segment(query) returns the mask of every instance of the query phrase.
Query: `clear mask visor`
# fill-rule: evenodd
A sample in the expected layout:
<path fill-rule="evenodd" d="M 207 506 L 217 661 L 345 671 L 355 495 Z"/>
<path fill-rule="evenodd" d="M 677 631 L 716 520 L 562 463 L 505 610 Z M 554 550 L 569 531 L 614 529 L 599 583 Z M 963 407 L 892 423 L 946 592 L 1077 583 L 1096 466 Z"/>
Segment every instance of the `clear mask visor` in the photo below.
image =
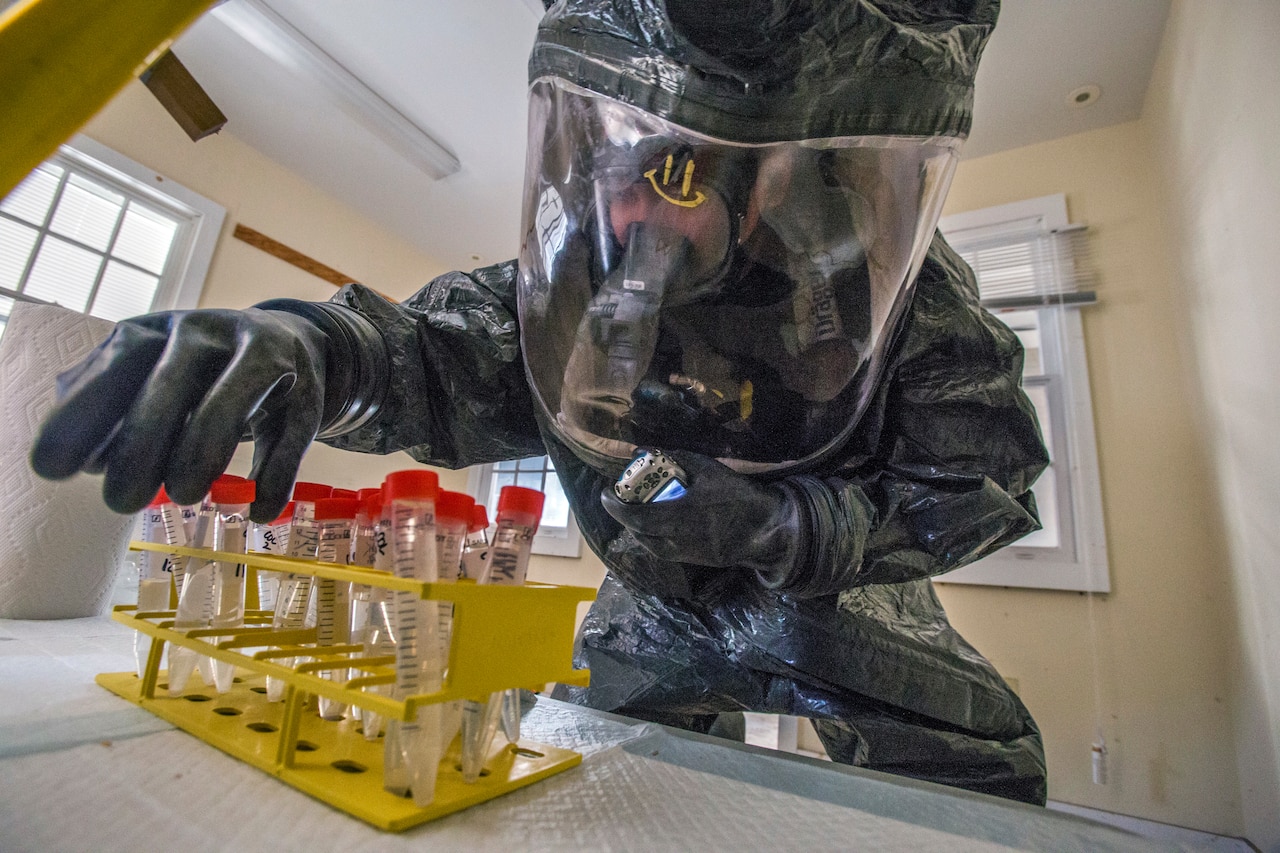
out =
<path fill-rule="evenodd" d="M 889 342 L 930 242 L 958 154 L 958 138 L 851 137 L 747 146 L 710 139 L 613 100 L 547 78 L 532 86 L 529 154 L 519 281 L 522 340 L 527 371 L 544 418 L 572 448 L 602 469 L 619 470 L 640 446 L 698 451 L 745 472 L 780 472 L 812 461 L 847 439 L 878 383 Z"/>

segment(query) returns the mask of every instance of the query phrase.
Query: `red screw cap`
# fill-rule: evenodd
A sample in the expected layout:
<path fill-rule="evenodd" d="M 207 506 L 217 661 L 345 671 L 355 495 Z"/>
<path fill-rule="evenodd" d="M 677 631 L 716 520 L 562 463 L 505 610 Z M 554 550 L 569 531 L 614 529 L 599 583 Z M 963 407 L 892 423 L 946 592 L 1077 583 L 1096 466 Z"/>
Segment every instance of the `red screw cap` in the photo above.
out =
<path fill-rule="evenodd" d="M 391 472 L 387 477 L 383 489 L 385 503 L 403 499 L 436 501 L 439 492 L 438 476 L 435 472 L 418 469 Z"/>
<path fill-rule="evenodd" d="M 228 475 L 224 475 L 216 480 L 212 486 L 210 494 L 215 504 L 226 505 L 248 504 L 253 502 L 256 496 L 256 485 L 254 481 Z"/>
<path fill-rule="evenodd" d="M 360 511 L 376 521 L 380 515 L 383 502 L 383 493 L 381 488 L 365 488 L 358 490 L 358 499 L 360 502 Z"/>
<path fill-rule="evenodd" d="M 314 517 L 316 521 L 333 520 L 349 520 L 354 519 L 359 507 L 359 501 L 354 498 L 327 498 L 316 501 Z"/>
<path fill-rule="evenodd" d="M 332 487 L 324 484 L 307 482 L 298 482 L 294 483 L 293 501 L 313 502 L 330 497 L 333 490 Z"/>
<path fill-rule="evenodd" d="M 273 526 L 291 522 L 295 509 L 295 502 L 290 501 L 276 518 L 270 524 Z"/>
<path fill-rule="evenodd" d="M 499 516 L 508 513 L 526 513 L 532 515 L 535 520 L 535 525 L 540 521 L 545 500 L 545 495 L 540 491 L 518 486 L 505 486 L 500 490 L 497 512 Z"/>
<path fill-rule="evenodd" d="M 436 502 L 436 514 L 438 519 L 448 519 L 465 524 L 469 524 L 471 519 L 472 511 L 475 502 L 473 498 L 468 495 L 452 491 L 442 490 Z"/>

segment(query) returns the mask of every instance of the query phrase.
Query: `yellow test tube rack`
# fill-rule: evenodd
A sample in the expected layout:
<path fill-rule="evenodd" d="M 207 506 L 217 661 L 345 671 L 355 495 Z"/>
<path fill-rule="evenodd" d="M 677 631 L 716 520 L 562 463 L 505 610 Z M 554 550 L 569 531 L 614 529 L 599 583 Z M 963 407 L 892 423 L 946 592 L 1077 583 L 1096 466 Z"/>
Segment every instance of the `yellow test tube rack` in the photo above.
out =
<path fill-rule="evenodd" d="M 578 603 L 595 599 L 594 589 L 528 583 L 523 586 L 478 585 L 468 581 L 427 583 L 401 579 L 376 570 L 252 553 L 238 554 L 133 541 L 131 549 L 248 565 L 249 604 L 256 604 L 255 571 L 292 573 L 415 593 L 421 598 L 453 603 L 453 614 L 448 669 L 441 691 L 397 700 L 370 689 L 395 683 L 394 658 L 365 656 L 361 646 L 316 646 L 316 630 L 273 631 L 270 611 L 247 610 L 244 628 L 174 630 L 175 611 L 139 612 L 134 605 L 116 606 L 113 619 L 153 638 L 143 676 L 134 672 L 102 674 L 95 679 L 102 686 L 227 753 L 328 804 L 384 830 L 399 831 L 494 798 L 576 766 L 582 759 L 577 752 L 522 740 L 510 745 L 499 735 L 477 782 L 463 783 L 457 738 L 441 761 L 434 802 L 424 808 L 383 789 L 383 739 L 366 740 L 357 720 L 325 721 L 314 711 L 314 697 L 322 696 L 376 713 L 386 719 L 413 720 L 422 705 L 467 699 L 485 702 L 493 692 L 518 687 L 540 690 L 550 681 L 585 686 L 590 672 L 572 668 L 572 647 Z M 182 646 L 237 667 L 231 691 L 220 695 L 196 677 L 179 696 L 170 696 L 160 666 L 165 644 Z M 284 701 L 268 702 L 265 682 L 268 675 L 285 683 Z M 342 683 L 323 676 L 334 669 L 347 669 L 356 676 Z M 306 658 L 306 663 L 285 665 L 292 658 Z"/>

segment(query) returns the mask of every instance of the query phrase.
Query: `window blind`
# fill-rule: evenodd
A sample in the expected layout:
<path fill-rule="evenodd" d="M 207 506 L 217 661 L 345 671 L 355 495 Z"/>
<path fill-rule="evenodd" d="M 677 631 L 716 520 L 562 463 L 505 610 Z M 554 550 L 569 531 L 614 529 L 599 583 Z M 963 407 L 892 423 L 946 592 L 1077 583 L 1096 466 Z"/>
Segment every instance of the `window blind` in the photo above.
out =
<path fill-rule="evenodd" d="M 1088 304 L 1096 301 L 1096 293 L 1091 289 L 1096 279 L 1087 228 L 1081 225 L 1047 232 L 1038 222 L 1018 223 L 997 229 L 972 229 L 977 233 L 958 232 L 948 235 L 953 247 L 975 272 L 983 305 L 989 308 L 1017 308 L 1051 304 Z"/>

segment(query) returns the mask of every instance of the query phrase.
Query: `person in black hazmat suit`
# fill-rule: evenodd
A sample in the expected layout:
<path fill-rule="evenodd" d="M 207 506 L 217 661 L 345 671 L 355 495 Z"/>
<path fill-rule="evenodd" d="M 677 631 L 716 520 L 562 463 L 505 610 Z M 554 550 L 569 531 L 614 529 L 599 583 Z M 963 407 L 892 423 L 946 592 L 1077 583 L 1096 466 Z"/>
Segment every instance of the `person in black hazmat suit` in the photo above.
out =
<path fill-rule="evenodd" d="M 996 0 L 719 0 L 571 0 L 552 7 L 541 24 L 530 62 L 530 133 L 520 261 L 439 277 L 401 305 L 354 284 L 323 305 L 276 299 L 247 310 L 160 313 L 126 321 L 83 364 L 59 378 L 63 397 L 32 450 L 35 470 L 52 477 L 102 469 L 106 502 L 121 513 L 141 509 L 163 481 L 177 501 L 198 502 L 248 430 L 255 440 L 256 520 L 269 521 L 285 503 L 303 450 L 316 435 L 333 446 L 380 454 L 404 448 L 420 461 L 449 468 L 549 453 L 588 542 L 609 570 L 579 637 L 577 659 L 592 670 L 591 687 L 559 692 L 572 702 L 705 732 L 721 712 L 751 710 L 809 717 L 834 760 L 1032 802 L 1046 798 L 1042 744 L 1032 719 L 992 666 L 950 627 L 928 578 L 979 558 L 1038 527 L 1030 486 L 1047 461 L 1033 412 L 1020 387 L 1022 352 L 1013 333 L 979 309 L 973 274 L 933 230 L 970 119 L 973 73 L 997 14 Z M 637 505 L 619 500 L 612 487 L 637 450 L 660 448 L 684 469 L 687 492 L 677 500 Z"/>

